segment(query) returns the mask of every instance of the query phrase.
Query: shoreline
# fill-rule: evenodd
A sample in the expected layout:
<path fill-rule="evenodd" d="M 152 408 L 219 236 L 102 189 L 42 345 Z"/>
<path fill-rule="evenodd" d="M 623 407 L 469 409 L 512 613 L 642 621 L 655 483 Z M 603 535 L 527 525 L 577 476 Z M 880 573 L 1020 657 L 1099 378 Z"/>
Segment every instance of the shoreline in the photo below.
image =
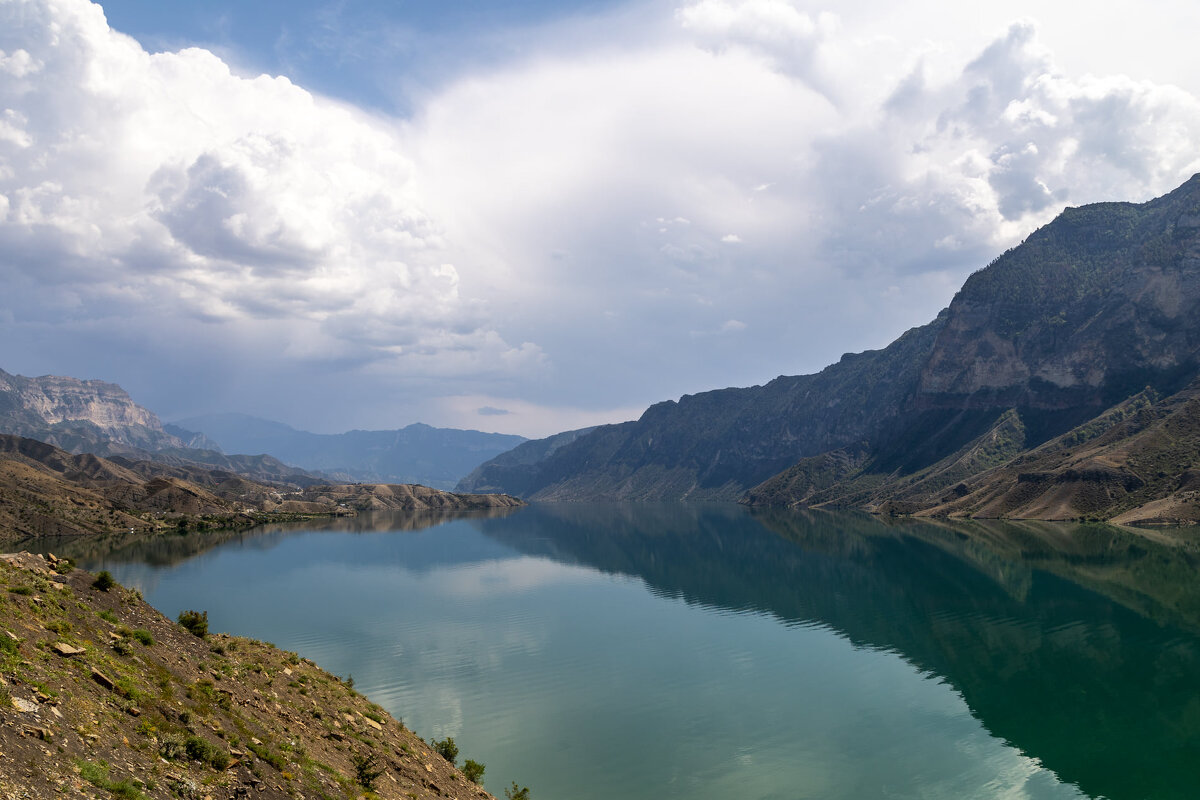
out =
<path fill-rule="evenodd" d="M 0 698 L 0 790 L 7 796 L 93 796 L 96 788 L 122 798 L 217 800 L 257 797 L 267 800 L 365 797 L 392 800 L 493 797 L 383 709 L 310 660 L 260 641 L 223 634 L 197 635 L 149 606 L 137 591 L 114 584 L 106 590 L 97 587 L 96 576 L 54 557 L 14 552 L 0 559 Z"/>

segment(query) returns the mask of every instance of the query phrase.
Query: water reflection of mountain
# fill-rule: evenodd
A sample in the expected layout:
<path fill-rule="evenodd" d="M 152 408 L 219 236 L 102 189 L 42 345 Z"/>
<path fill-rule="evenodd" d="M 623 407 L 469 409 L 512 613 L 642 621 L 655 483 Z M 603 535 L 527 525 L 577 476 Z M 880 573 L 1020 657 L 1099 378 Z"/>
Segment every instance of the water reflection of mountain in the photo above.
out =
<path fill-rule="evenodd" d="M 29 540 L 21 544 L 21 549 L 67 557 L 84 566 L 116 562 L 143 563 L 158 567 L 177 564 L 220 546 L 236 542 L 242 546 L 270 550 L 287 536 L 303 532 L 373 533 L 401 531 L 418 531 L 458 519 L 485 519 L 512 513 L 514 509 L 499 508 L 471 511 L 381 511 L 364 513 L 354 517 L 334 517 L 295 522 L 262 525 L 247 529 L 178 533 L 171 531 L 155 533 L 119 532 L 91 537 L 82 537 Z"/>
<path fill-rule="evenodd" d="M 905 523 L 894 527 L 872 517 L 783 512 L 754 515 L 722 506 L 571 506 L 535 506 L 515 516 L 478 522 L 482 532 L 524 552 L 640 577 L 656 592 L 712 607 L 767 612 L 790 624 L 819 622 L 841 632 L 857 645 L 893 650 L 921 669 L 952 684 L 987 728 L 1092 796 L 1126 798 L 1190 798 L 1200 744 L 1200 638 L 1200 581 L 1196 581 L 1196 549 L 1161 537 L 1145 537 L 1110 528 L 1084 526 Z"/>

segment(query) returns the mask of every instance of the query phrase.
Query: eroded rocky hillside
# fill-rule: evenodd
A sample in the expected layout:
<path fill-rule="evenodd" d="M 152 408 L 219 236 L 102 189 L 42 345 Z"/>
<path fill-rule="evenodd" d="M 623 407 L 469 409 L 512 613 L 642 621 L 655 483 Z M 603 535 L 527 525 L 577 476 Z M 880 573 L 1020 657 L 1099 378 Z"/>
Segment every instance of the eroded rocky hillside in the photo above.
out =
<path fill-rule="evenodd" d="M 8 798 L 115 797 L 131 800 L 343 799 L 377 797 L 385 800 L 484 799 L 492 797 L 391 715 L 309 660 L 257 641 L 201 631 L 198 617 L 189 629 L 167 619 L 142 601 L 138 594 L 117 585 L 98 589 L 95 576 L 41 556 L 19 554 L 0 557 L 0 795 Z"/>

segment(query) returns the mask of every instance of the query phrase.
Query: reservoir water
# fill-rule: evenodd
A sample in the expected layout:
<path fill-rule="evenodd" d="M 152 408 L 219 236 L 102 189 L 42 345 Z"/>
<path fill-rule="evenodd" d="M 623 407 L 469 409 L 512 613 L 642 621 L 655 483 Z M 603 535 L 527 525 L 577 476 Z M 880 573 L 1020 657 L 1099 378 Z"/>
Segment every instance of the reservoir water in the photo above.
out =
<path fill-rule="evenodd" d="M 732 505 L 546 506 L 492 516 L 436 517 L 387 513 L 231 533 L 43 544 L 91 569 L 107 569 L 173 619 L 183 609 L 207 609 L 212 629 L 269 640 L 345 677 L 426 739 L 454 736 L 463 756 L 486 764 L 485 785 L 497 795 L 515 779 L 538 800 L 794 800 L 798 798 L 1194 798 L 1200 771 L 1200 550 L 1192 532 L 1134 534 L 1100 525 L 889 523 L 865 516 L 748 511 Z"/>

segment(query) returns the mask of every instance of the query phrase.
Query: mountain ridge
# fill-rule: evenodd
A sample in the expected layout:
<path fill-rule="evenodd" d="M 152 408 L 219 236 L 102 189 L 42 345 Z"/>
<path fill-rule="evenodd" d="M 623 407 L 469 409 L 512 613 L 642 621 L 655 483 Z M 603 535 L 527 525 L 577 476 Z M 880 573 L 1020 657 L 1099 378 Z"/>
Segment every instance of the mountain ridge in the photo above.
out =
<path fill-rule="evenodd" d="M 88 451 L 100 455 L 184 447 L 183 441 L 165 431 L 160 420 L 153 412 L 135 403 L 128 393 L 119 385 L 99 380 L 84 380 L 62 376 L 47 375 L 34 378 L 10 374 L 0 368 L 0 432 L 35 438 L 68 450 Z"/>
<path fill-rule="evenodd" d="M 445 490 L 453 489 L 460 480 L 479 464 L 525 442 L 525 437 L 469 430 L 438 428 L 421 423 L 414 423 L 399 429 L 374 431 L 357 429 L 338 434 L 318 434 L 295 429 L 285 424 L 248 415 L 227 413 L 176 420 L 173 429 L 193 432 L 216 444 L 225 452 L 268 453 L 284 462 L 299 468 L 317 471 L 330 478 L 348 481 L 419 483 Z"/>
<path fill-rule="evenodd" d="M 955 456 L 953 471 L 969 476 L 968 462 L 983 470 L 1072 431 L 1147 388 L 1159 396 L 1172 396 L 1200 374 L 1200 174 L 1173 191 L 1146 203 L 1102 203 L 1069 209 L 968 278 L 948 306 L 931 323 L 907 331 L 885 349 L 848 355 L 814 375 L 777 378 L 764 386 L 718 390 L 652 405 L 638 421 L 595 429 L 494 485 L 534 500 L 661 499 L 735 499 L 798 466 L 810 476 L 792 484 L 793 495 L 771 486 L 773 501 L 802 506 L 849 478 L 857 482 L 840 500 L 849 504 L 873 495 L 868 484 L 888 485 Z M 1007 437 L 1003 447 L 989 449 L 981 437 Z"/>

